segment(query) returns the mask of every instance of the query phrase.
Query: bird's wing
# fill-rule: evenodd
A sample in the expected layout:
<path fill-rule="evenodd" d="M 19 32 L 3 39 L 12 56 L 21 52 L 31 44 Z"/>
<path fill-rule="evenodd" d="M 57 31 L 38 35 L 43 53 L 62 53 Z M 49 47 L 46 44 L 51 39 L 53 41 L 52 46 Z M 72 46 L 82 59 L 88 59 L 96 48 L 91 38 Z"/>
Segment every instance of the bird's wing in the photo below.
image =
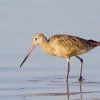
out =
<path fill-rule="evenodd" d="M 69 35 L 56 35 L 52 37 L 48 40 L 50 44 L 55 50 L 57 53 L 55 54 L 57 54 L 64 57 L 69 57 L 79 55 L 87 52 L 95 47 L 95 46 L 90 43 L 94 41 L 92 40 L 93 41 L 89 40 L 91 41 L 78 37 Z"/>
<path fill-rule="evenodd" d="M 75 48 L 77 47 L 81 49 L 85 48 L 84 47 L 83 45 L 85 44 L 86 47 L 86 44 L 87 40 L 74 36 L 66 35 L 55 35 L 53 36 L 48 40 L 49 42 L 49 43 L 63 47 L 68 47 L 76 49 Z"/>

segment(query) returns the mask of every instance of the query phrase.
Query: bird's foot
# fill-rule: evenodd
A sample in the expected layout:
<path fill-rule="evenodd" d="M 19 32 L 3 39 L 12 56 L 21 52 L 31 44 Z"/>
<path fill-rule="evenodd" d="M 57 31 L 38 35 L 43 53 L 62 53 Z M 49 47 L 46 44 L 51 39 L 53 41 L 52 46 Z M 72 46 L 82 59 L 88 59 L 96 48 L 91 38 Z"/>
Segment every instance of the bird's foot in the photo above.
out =
<path fill-rule="evenodd" d="M 79 79 L 80 82 L 85 80 L 81 75 Z"/>

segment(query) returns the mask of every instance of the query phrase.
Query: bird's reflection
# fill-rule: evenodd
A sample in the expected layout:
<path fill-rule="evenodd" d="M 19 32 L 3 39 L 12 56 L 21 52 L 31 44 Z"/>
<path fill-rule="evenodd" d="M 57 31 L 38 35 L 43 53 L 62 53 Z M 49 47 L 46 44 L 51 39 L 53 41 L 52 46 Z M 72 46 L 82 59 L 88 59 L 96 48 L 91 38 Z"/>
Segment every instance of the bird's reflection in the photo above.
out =
<path fill-rule="evenodd" d="M 70 96 L 73 94 L 80 94 L 80 98 L 79 96 L 80 100 L 83 100 L 82 91 L 82 82 L 79 82 L 79 92 L 74 92 L 74 93 L 70 91 L 70 86 L 69 82 L 66 82 L 67 87 L 66 85 L 67 90 L 66 88 L 67 96 L 67 100 L 70 100 Z"/>
<path fill-rule="evenodd" d="M 67 99 L 69 100 L 70 95 L 69 86 L 69 82 L 67 80 Z"/>
<path fill-rule="evenodd" d="M 82 93 L 82 82 L 79 82 L 80 88 L 80 100 L 84 99 L 83 98 Z"/>

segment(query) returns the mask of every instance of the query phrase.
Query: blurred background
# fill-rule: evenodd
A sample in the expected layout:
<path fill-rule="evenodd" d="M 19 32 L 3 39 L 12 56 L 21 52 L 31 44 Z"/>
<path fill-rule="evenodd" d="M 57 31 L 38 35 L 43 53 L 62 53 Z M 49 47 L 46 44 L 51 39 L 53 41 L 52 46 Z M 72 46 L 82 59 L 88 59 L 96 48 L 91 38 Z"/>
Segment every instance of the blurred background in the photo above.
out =
<path fill-rule="evenodd" d="M 66 90 L 66 86 L 65 82 L 66 76 L 67 61 L 64 59 L 56 57 L 50 56 L 42 51 L 42 50 L 37 46 L 34 51 L 21 68 L 19 70 L 19 67 L 27 52 L 31 46 L 32 44 L 32 36 L 38 32 L 41 32 L 48 38 L 55 34 L 68 34 L 78 36 L 87 39 L 93 39 L 99 41 L 100 41 L 100 0 L 0 0 L 0 99 L 4 100 L 9 98 L 9 100 L 11 100 L 11 98 L 15 100 L 15 98 L 13 95 L 21 95 L 29 93 L 40 92 L 46 91 L 46 92 L 50 91 L 63 92 Z M 89 53 L 85 54 L 81 56 L 84 60 L 84 68 L 83 73 L 86 80 L 87 81 L 91 80 L 94 82 L 89 82 L 85 85 L 84 90 L 86 91 L 90 90 L 91 91 L 95 91 L 100 90 L 100 83 L 98 79 L 99 79 L 100 74 L 99 69 L 100 71 L 100 49 L 99 47 Z M 72 87 L 72 91 L 78 91 L 79 86 L 76 82 L 79 76 L 79 72 L 80 64 L 79 60 L 73 57 L 71 61 L 71 74 L 70 72 L 71 80 Z M 100 94 L 96 94 L 96 98 L 100 96 Z M 20 97 L 16 100 L 22 100 Z M 94 96 L 88 95 L 87 96 L 92 97 Z"/>

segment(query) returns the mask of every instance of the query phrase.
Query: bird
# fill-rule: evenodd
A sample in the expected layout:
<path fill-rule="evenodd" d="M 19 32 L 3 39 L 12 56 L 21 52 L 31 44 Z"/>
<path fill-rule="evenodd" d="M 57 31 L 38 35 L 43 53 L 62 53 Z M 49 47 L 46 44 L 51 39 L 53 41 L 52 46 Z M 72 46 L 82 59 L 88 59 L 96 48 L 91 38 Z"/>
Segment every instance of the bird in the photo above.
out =
<path fill-rule="evenodd" d="M 46 37 L 43 33 L 37 33 L 33 36 L 32 41 L 32 46 L 26 56 L 22 62 L 20 66 L 20 68 L 32 52 L 34 48 L 38 45 L 41 49 L 42 47 L 42 50 L 51 55 L 63 58 L 67 60 L 68 64 L 67 74 L 67 78 L 66 80 L 67 82 L 69 78 L 70 66 L 70 61 L 71 57 L 76 56 L 74 57 L 78 58 L 81 63 L 80 73 L 79 80 L 80 81 L 84 80 L 82 73 L 83 65 L 83 59 L 79 56 L 82 54 L 86 53 L 96 47 L 100 46 L 100 42 L 98 41 L 96 41 L 91 39 L 87 40 L 89 39 L 84 39 L 80 37 L 76 36 L 74 36 L 67 34 L 69 35 L 65 34 L 59 34 L 51 36 L 48 40 Z"/>

